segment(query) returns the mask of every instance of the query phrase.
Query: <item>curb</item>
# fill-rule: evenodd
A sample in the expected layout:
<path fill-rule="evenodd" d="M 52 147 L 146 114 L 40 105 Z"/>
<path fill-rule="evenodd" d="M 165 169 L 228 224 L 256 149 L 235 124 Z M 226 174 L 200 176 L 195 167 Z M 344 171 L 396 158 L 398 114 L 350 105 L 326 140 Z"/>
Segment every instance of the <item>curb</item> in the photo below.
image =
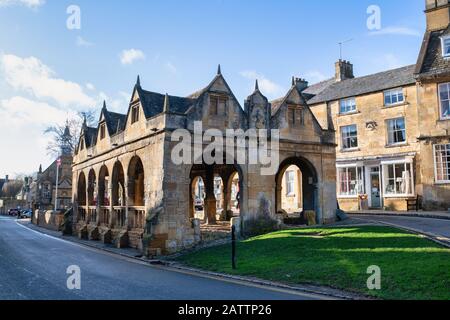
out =
<path fill-rule="evenodd" d="M 55 235 L 50 232 L 45 232 L 46 230 L 32 224 L 19 223 L 23 226 L 31 230 L 53 237 L 67 241 L 82 246 L 105 252 L 125 258 L 145 263 L 149 265 L 169 271 L 189 273 L 198 276 L 214 278 L 218 280 L 239 282 L 244 285 L 260 286 L 269 290 L 289 290 L 298 293 L 302 293 L 321 297 L 326 300 L 373 300 L 373 298 L 361 295 L 351 293 L 329 287 L 309 286 L 296 286 L 254 278 L 242 276 L 238 276 L 206 271 L 185 266 L 175 262 L 163 260 L 151 260 L 137 257 L 121 253 L 107 248 L 103 248 L 60 235 Z"/>
<path fill-rule="evenodd" d="M 293 291 L 323 297 L 328 297 L 328 300 L 375 300 L 375 298 L 346 292 L 338 289 L 323 287 L 324 289 L 312 285 L 308 287 L 300 285 L 289 285 L 281 283 L 264 280 L 256 278 L 219 273 L 207 271 L 186 266 L 176 263 L 169 263 L 164 265 L 166 270 L 177 270 L 211 277 L 247 283 L 259 286 Z"/>
<path fill-rule="evenodd" d="M 372 220 L 361 218 L 351 217 L 354 219 L 356 219 L 369 222 L 371 223 L 375 223 L 392 227 L 405 231 L 418 235 L 420 235 L 429 240 L 448 248 L 450 248 L 450 239 L 446 238 L 442 236 L 431 233 L 424 232 L 420 230 L 408 227 L 402 226 L 400 226 L 396 224 L 385 222 Z"/>
<path fill-rule="evenodd" d="M 351 212 L 347 214 L 352 217 L 357 217 L 362 215 L 365 216 L 374 216 L 395 217 L 402 217 L 423 218 L 431 219 L 446 220 L 450 220 L 450 214 L 447 216 L 428 214 L 421 214 L 403 213 L 399 214 L 379 213 L 375 213 L 367 212 L 369 213 L 363 212 Z"/>
<path fill-rule="evenodd" d="M 124 258 L 131 259 L 147 263 L 153 265 L 164 265 L 164 262 L 162 260 L 154 259 L 151 260 L 135 256 L 122 253 L 108 248 L 100 247 L 90 243 L 82 241 L 78 241 L 77 238 L 74 238 L 61 235 L 57 235 L 53 234 L 47 230 L 33 224 L 29 224 L 19 223 L 23 226 L 31 230 L 53 237 L 72 243 L 89 248 L 95 249 L 101 251 L 111 254 L 123 257 Z"/>

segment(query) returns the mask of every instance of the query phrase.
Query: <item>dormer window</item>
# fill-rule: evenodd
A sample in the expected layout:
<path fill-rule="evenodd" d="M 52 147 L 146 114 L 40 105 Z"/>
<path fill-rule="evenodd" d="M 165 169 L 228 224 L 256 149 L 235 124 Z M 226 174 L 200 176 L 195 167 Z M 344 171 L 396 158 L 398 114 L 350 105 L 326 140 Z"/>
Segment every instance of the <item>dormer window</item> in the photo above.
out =
<path fill-rule="evenodd" d="M 227 98 L 223 97 L 212 96 L 210 99 L 210 115 L 220 115 L 218 116 L 226 115 L 226 112 Z"/>
<path fill-rule="evenodd" d="M 100 125 L 100 140 L 101 140 L 105 139 L 106 133 L 106 124 L 104 123 Z"/>
<path fill-rule="evenodd" d="M 340 101 L 340 114 L 346 114 L 356 112 L 356 99 L 354 98 L 347 98 L 349 99 L 344 99 Z"/>
<path fill-rule="evenodd" d="M 303 125 L 304 125 L 304 114 L 303 109 L 296 108 L 295 106 L 291 106 L 293 107 L 288 107 L 288 112 L 287 110 L 288 118 L 288 122 L 291 128 L 292 127 L 297 127 Z"/>
<path fill-rule="evenodd" d="M 442 44 L 442 53 L 443 57 L 448 58 L 450 58 L 450 36 L 445 37 L 441 38 Z"/>
<path fill-rule="evenodd" d="M 139 112 L 140 114 L 139 110 L 139 106 L 134 106 L 132 107 L 131 116 L 131 123 L 133 124 L 139 121 Z"/>

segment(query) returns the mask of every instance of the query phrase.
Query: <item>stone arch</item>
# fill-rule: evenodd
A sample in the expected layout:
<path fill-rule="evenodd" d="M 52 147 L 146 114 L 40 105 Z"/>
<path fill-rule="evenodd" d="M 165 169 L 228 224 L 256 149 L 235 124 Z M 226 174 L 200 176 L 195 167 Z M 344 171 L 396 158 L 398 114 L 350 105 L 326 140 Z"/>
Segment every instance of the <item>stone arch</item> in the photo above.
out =
<path fill-rule="evenodd" d="M 87 205 L 86 198 L 86 190 L 87 192 L 86 183 L 86 177 L 84 173 L 85 172 L 81 172 L 78 179 L 77 189 L 77 193 L 78 205 L 81 206 L 85 206 Z"/>
<path fill-rule="evenodd" d="M 88 205 L 91 206 L 96 206 L 98 201 L 97 196 L 97 181 L 96 174 L 94 169 L 89 170 L 88 181 L 88 190 L 87 188 L 88 194 Z"/>
<path fill-rule="evenodd" d="M 98 182 L 98 200 L 99 206 L 109 206 L 111 201 L 109 192 L 110 184 L 110 180 L 109 171 L 105 164 L 100 169 L 99 173 Z"/>
<path fill-rule="evenodd" d="M 242 173 L 236 170 L 235 172 L 231 173 L 229 177 L 228 176 L 228 181 L 225 181 L 226 185 L 225 188 L 225 196 L 228 198 L 224 200 L 227 205 L 227 209 L 226 207 L 227 212 L 231 211 L 235 215 L 240 215 L 242 207 L 242 193 L 244 190 L 243 186 Z"/>
<path fill-rule="evenodd" d="M 128 167 L 128 181 L 127 185 L 128 189 L 128 205 L 130 206 L 141 207 L 145 206 L 145 174 L 144 167 L 142 161 L 139 156 L 134 156 L 131 160 Z"/>
<path fill-rule="evenodd" d="M 285 188 L 282 182 L 288 169 L 293 166 L 297 167 L 301 172 L 302 211 L 307 211 L 314 210 L 317 214 L 318 196 L 317 188 L 319 180 L 317 172 L 313 164 L 308 160 L 302 157 L 296 157 L 291 157 L 286 159 L 280 164 L 278 172 L 276 176 L 276 212 L 282 211 L 282 193 Z"/>
<path fill-rule="evenodd" d="M 189 213 L 190 218 L 195 218 L 195 215 L 197 211 L 201 211 L 200 208 L 204 210 L 205 197 L 204 186 L 204 177 L 200 176 L 196 176 L 191 179 L 190 186 L 189 194 L 190 196 L 190 203 L 189 207 L 190 211 L 190 215 Z"/>
<path fill-rule="evenodd" d="M 126 206 L 125 180 L 125 176 L 124 172 L 123 167 L 120 161 L 116 161 L 113 168 L 111 181 L 112 183 L 112 190 L 111 199 L 113 206 Z"/>
<path fill-rule="evenodd" d="M 222 179 L 224 188 L 224 213 L 227 213 L 229 206 L 228 186 L 230 177 L 236 173 L 239 175 L 239 181 L 241 196 L 241 203 L 244 198 L 243 192 L 244 192 L 243 184 L 244 182 L 243 177 L 243 172 L 241 168 L 238 164 L 218 164 L 208 165 L 204 163 L 202 164 L 197 164 L 192 166 L 190 173 L 190 214 L 192 218 L 194 210 L 193 183 L 198 177 L 202 177 L 205 187 L 205 196 L 204 207 L 205 215 L 207 218 L 208 224 L 216 224 L 217 204 L 217 200 L 214 191 L 214 180 L 217 176 Z"/>

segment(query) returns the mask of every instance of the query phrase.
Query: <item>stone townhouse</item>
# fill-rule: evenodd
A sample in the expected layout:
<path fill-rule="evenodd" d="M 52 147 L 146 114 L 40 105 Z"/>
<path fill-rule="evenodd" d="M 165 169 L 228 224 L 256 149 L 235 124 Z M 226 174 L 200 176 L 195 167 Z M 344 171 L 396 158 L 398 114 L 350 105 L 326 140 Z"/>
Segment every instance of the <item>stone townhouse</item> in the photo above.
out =
<path fill-rule="evenodd" d="M 425 210 L 447 210 L 450 206 L 450 63 L 450 5 L 448 0 L 426 0 L 426 9 L 427 27 L 417 64 L 358 78 L 354 77 L 352 64 L 347 61 L 338 61 L 335 66 L 335 78 L 322 83 L 319 92 L 314 93 L 308 103 L 323 128 L 336 131 L 337 157 L 337 188 L 339 205 L 343 210 L 355 211 L 361 209 L 360 199 L 367 196 L 369 208 L 387 208 L 393 210 L 408 210 L 408 203 L 417 198 Z"/>
<path fill-rule="evenodd" d="M 104 104 L 97 128 L 83 126 L 78 147 L 74 156 L 73 174 L 74 230 L 80 237 L 113 243 L 117 246 L 145 247 L 155 254 L 166 254 L 195 245 L 200 240 L 199 221 L 195 219 L 196 197 L 203 194 L 204 210 L 207 224 L 214 225 L 219 218 L 217 214 L 218 202 L 215 186 L 218 179 L 222 181 L 222 206 L 227 213 L 232 207 L 239 207 L 237 223 L 241 230 L 245 230 L 248 219 L 262 214 L 261 208 L 267 208 L 273 216 L 284 209 L 286 196 L 295 197 L 294 192 L 301 192 L 301 196 L 297 196 L 297 210 L 290 204 L 286 211 L 314 211 L 319 223 L 335 222 L 336 200 L 335 142 L 334 131 L 322 128 L 305 101 L 310 97 L 302 92 L 309 86 L 305 80 L 293 79 L 291 88 L 283 98 L 270 103 L 260 90 L 257 83 L 254 92 L 246 99 L 244 109 L 238 102 L 223 76 L 219 67 L 217 74 L 207 87 L 187 97 L 181 97 L 147 91 L 141 87 L 139 77 L 134 87 L 127 114 L 120 114 L 109 111 Z M 265 175 L 261 174 L 262 165 L 244 163 L 222 164 L 220 160 L 209 166 L 200 158 L 195 160 L 195 164 L 175 163 L 171 154 L 180 143 L 172 140 L 172 135 L 176 129 L 185 129 L 194 141 L 195 124 L 201 124 L 203 132 L 208 129 L 216 129 L 223 135 L 227 129 L 241 130 L 256 129 L 278 129 L 280 133 L 279 145 L 275 151 L 280 155 L 273 174 Z M 234 153 L 248 153 L 248 143 L 234 147 Z M 239 196 L 239 206 L 230 198 L 238 192 Z M 287 172 L 294 172 L 289 175 L 287 182 L 285 178 Z M 200 178 L 203 183 L 199 189 Z"/>

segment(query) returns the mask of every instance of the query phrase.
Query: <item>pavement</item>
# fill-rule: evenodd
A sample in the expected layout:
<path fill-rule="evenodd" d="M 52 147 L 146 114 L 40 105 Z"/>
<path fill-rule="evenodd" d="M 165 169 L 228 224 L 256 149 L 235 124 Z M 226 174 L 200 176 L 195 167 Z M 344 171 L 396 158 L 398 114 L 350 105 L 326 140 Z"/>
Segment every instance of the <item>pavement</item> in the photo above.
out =
<path fill-rule="evenodd" d="M 442 212 L 436 211 L 430 212 L 432 211 L 402 211 L 398 212 L 379 210 L 368 210 L 364 211 L 351 212 L 351 214 L 358 215 L 383 216 L 406 217 L 411 217 L 428 218 L 439 219 L 450 220 L 450 211 Z"/>
<path fill-rule="evenodd" d="M 450 245 L 450 220 L 446 219 L 437 219 L 429 217 L 418 217 L 395 215 L 374 215 L 352 214 L 350 216 L 352 221 L 356 222 L 387 225 L 400 228 L 424 235 L 445 245 Z"/>
<path fill-rule="evenodd" d="M 191 272 L 150 265 L 145 262 L 94 248 L 38 232 L 8 217 L 0 217 L 0 300 L 311 300 L 330 299 L 329 296 L 312 294 L 281 288 L 265 286 L 242 281 L 211 276 L 205 276 Z M 70 266 L 78 266 L 81 271 L 81 290 L 69 290 L 67 284 L 70 275 L 66 272 Z"/>

